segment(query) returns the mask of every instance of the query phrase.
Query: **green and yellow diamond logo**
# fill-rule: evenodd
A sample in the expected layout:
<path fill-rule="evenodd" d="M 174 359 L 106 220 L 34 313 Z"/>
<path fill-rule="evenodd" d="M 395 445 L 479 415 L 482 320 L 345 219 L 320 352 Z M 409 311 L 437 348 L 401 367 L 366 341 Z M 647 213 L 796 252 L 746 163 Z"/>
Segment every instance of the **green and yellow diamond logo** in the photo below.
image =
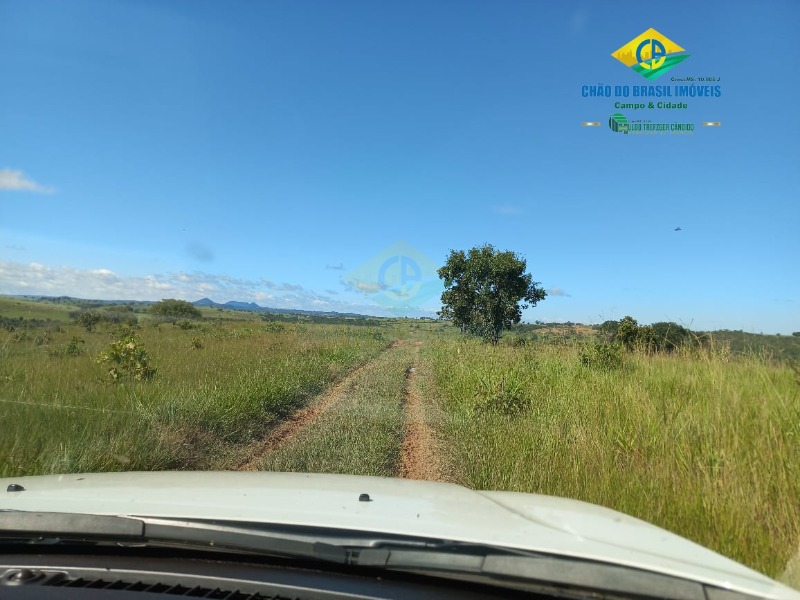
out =
<path fill-rule="evenodd" d="M 611 54 L 615 58 L 649 80 L 656 79 L 684 60 L 689 57 L 684 48 L 675 43 L 654 29 L 650 28 Z"/>

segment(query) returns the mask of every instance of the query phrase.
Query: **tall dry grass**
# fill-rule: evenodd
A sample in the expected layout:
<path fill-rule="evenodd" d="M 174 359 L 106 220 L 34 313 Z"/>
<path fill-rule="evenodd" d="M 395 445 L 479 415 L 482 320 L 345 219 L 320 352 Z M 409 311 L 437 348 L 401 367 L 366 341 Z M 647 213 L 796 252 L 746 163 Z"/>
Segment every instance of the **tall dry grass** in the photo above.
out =
<path fill-rule="evenodd" d="M 800 387 L 791 367 L 756 355 L 734 358 L 720 346 L 668 355 L 625 354 L 619 368 L 606 368 L 585 360 L 586 350 L 580 345 L 487 346 L 478 342 L 457 339 L 440 341 L 429 350 L 436 374 L 436 390 L 446 417 L 439 426 L 451 452 L 452 478 L 471 487 L 531 492 L 580 499 L 623 511 L 680 534 L 767 574 L 776 577 L 797 548 L 800 524 Z"/>

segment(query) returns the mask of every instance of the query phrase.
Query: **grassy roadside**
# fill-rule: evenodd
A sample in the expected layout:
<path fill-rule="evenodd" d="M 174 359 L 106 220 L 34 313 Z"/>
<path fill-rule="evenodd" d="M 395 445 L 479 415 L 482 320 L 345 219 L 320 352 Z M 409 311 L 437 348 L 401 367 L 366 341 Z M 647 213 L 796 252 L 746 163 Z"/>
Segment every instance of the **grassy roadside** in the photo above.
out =
<path fill-rule="evenodd" d="M 383 353 L 366 369 L 357 375 L 343 392 L 342 397 L 315 421 L 304 428 L 292 439 L 266 457 L 258 467 L 262 470 L 337 473 L 396 477 L 400 450 L 405 429 L 404 399 L 405 395 L 405 372 L 419 350 L 408 342 Z"/>
<path fill-rule="evenodd" d="M 96 356 L 120 335 L 109 325 L 90 332 L 69 323 L 26 332 L 0 330 L 0 447 L 0 476 L 111 470 L 208 469 L 220 458 L 261 435 L 269 427 L 357 366 L 379 353 L 390 341 L 386 332 L 374 328 L 333 325 L 284 325 L 246 321 L 201 323 L 187 330 L 169 325 L 141 325 L 136 332 L 158 374 L 150 381 L 109 382 L 105 367 L 96 363 Z M 72 343 L 74 354 L 66 351 Z"/>
<path fill-rule="evenodd" d="M 435 371 L 436 391 L 446 418 L 438 426 L 450 454 L 451 478 L 470 487 L 533 492 L 580 499 L 614 508 L 664 527 L 774 577 L 782 572 L 800 537 L 800 394 L 791 368 L 752 356 L 735 360 L 712 352 L 691 356 L 626 355 L 621 369 L 604 370 L 583 366 L 578 347 L 543 345 L 494 348 L 464 340 L 440 340 L 428 350 Z"/>

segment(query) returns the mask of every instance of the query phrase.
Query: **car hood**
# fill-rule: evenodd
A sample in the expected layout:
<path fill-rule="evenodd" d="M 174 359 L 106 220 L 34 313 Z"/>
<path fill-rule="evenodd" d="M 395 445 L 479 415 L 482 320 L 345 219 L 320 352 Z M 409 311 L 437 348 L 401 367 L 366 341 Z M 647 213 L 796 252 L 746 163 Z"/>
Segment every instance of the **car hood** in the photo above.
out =
<path fill-rule="evenodd" d="M 224 520 L 334 528 L 389 534 L 412 535 L 515 548 L 629 566 L 764 597 L 800 600 L 800 594 L 750 569 L 694 543 L 645 522 L 609 509 L 578 501 L 534 494 L 472 490 L 460 485 L 387 478 L 343 475 L 260 472 L 128 472 L 118 473 L 56 475 L 0 479 L 0 510 L 49 511 L 128 516 Z M 25 491 L 6 491 L 11 483 L 21 485 Z M 370 502 L 359 501 L 360 494 L 369 494 Z"/>

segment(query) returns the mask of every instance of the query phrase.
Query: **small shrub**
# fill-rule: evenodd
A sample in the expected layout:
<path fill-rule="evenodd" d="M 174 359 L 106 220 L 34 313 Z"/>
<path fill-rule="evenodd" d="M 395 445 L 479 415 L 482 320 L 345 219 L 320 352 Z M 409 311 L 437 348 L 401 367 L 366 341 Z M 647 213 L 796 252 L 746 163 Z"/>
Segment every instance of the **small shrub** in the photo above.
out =
<path fill-rule="evenodd" d="M 185 330 L 190 330 L 195 328 L 195 325 L 191 320 L 185 319 L 177 321 L 175 323 L 180 329 Z"/>
<path fill-rule="evenodd" d="M 580 360 L 583 365 L 587 367 L 606 371 L 620 369 L 623 365 L 623 346 L 615 343 L 599 342 L 596 341 L 580 353 Z"/>
<path fill-rule="evenodd" d="M 83 326 L 87 332 L 92 332 L 95 326 L 102 321 L 102 316 L 97 312 L 90 310 L 85 310 L 74 315 L 74 319 L 77 324 Z"/>
<path fill-rule="evenodd" d="M 156 369 L 149 365 L 149 357 L 139 338 L 135 333 L 131 332 L 111 344 L 108 350 L 99 354 L 97 358 L 97 363 L 111 363 L 108 373 L 113 383 L 125 378 L 140 381 L 150 380 L 156 373 Z"/>
<path fill-rule="evenodd" d="M 190 347 L 193 349 L 197 349 L 197 350 L 205 348 L 202 342 L 199 338 L 193 336 L 190 342 Z"/>
<path fill-rule="evenodd" d="M 71 340 L 64 349 L 63 354 L 66 356 L 80 356 L 83 352 L 83 346 L 85 342 L 81 337 L 73 336 Z"/>
<path fill-rule="evenodd" d="M 133 308 L 129 306 L 115 306 L 105 309 L 101 314 L 102 320 L 113 325 L 119 325 L 124 324 L 130 326 L 135 326 L 138 322 L 138 318 L 133 312 Z"/>
<path fill-rule="evenodd" d="M 9 332 L 13 332 L 21 325 L 23 321 L 23 317 L 16 318 L 0 317 L 0 328 L 2 328 Z"/>

